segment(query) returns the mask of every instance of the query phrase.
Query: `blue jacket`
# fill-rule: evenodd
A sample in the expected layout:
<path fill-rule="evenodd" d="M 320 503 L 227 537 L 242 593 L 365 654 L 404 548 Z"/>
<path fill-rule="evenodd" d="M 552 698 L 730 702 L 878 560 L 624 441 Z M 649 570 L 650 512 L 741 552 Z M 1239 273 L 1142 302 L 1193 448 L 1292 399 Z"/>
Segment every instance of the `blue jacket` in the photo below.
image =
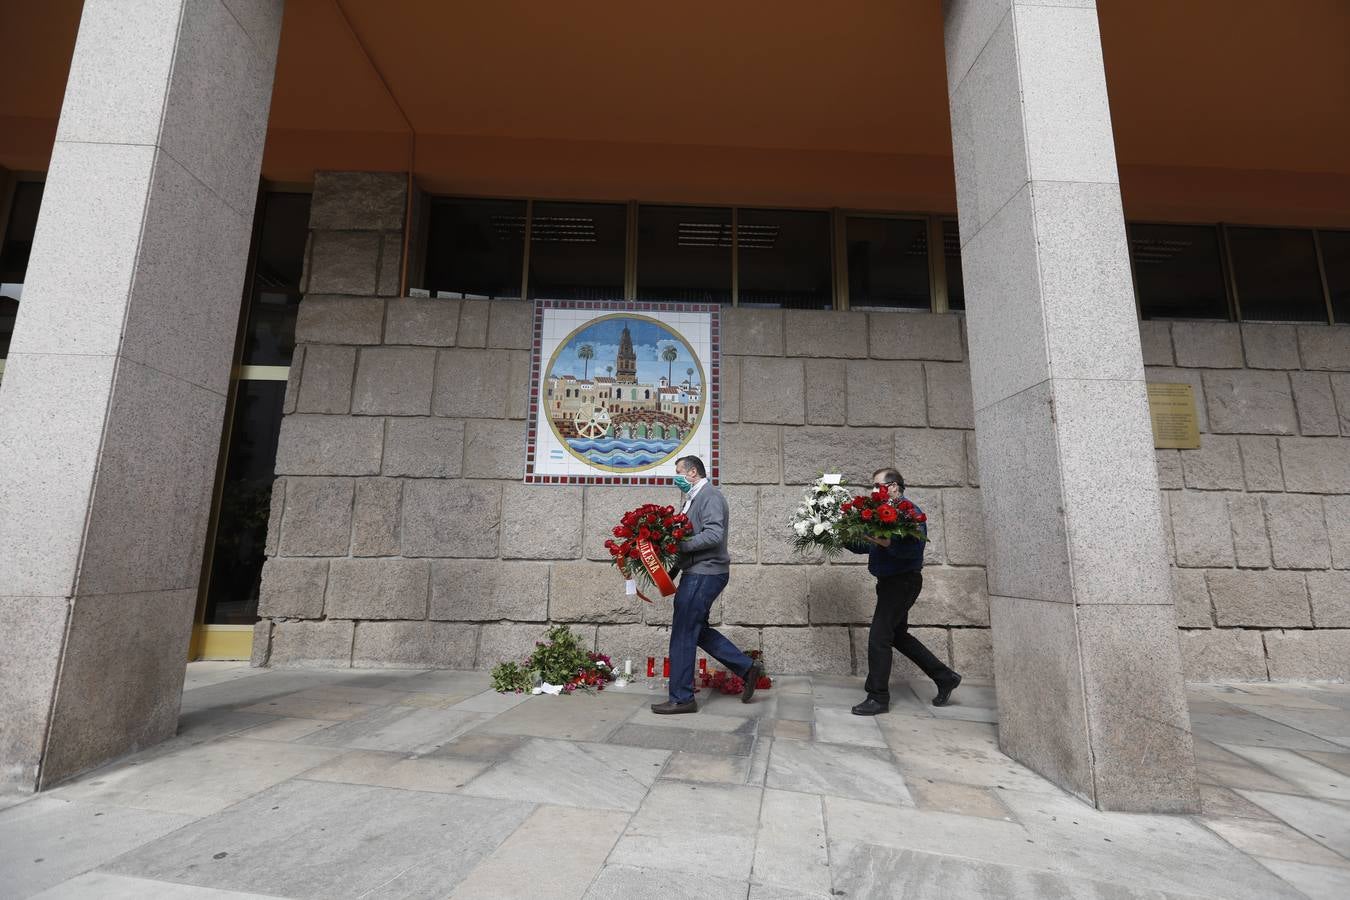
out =
<path fill-rule="evenodd" d="M 850 551 L 859 554 L 869 554 L 868 569 L 873 576 L 880 578 L 904 573 L 920 572 L 923 566 L 926 542 L 913 538 L 893 539 L 887 548 L 868 543 L 847 546 Z M 926 524 L 920 526 L 926 537 Z"/>

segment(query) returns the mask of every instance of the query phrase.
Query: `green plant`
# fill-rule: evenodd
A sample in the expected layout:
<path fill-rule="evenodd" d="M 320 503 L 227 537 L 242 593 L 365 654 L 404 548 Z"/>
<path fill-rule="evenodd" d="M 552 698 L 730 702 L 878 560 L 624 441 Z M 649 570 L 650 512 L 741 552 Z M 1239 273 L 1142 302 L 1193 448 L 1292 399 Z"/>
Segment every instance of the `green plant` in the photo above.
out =
<path fill-rule="evenodd" d="M 567 625 L 558 625 L 549 629 L 546 642 L 538 643 L 528 662 L 528 669 L 539 674 L 543 681 L 552 684 L 565 684 L 572 680 L 582 671 L 593 665 L 588 651 L 580 645 L 578 636 L 573 633 Z"/>
<path fill-rule="evenodd" d="M 491 672 L 492 686 L 495 691 L 503 693 L 514 692 L 519 693 L 531 690 L 533 682 L 530 672 L 513 662 L 504 662 L 495 667 Z"/>
<path fill-rule="evenodd" d="M 588 651 L 581 645 L 580 640 L 566 625 L 556 625 L 547 632 L 548 641 L 537 642 L 534 650 L 523 665 L 512 662 L 501 663 L 492 670 L 492 688 L 500 693 L 532 691 L 536 678 L 543 683 L 562 686 L 562 692 L 569 694 L 576 690 L 603 690 L 605 684 L 614 678 L 612 662 L 608 656 Z"/>

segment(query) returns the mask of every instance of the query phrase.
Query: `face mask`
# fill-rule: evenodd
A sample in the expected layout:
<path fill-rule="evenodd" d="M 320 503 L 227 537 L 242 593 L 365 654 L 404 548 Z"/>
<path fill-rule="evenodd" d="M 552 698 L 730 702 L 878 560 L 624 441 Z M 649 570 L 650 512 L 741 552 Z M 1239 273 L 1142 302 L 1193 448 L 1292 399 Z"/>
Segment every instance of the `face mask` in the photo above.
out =
<path fill-rule="evenodd" d="M 688 479 L 683 475 L 676 474 L 674 477 L 673 481 L 675 485 L 682 493 L 686 493 L 690 490 L 692 486 Z"/>

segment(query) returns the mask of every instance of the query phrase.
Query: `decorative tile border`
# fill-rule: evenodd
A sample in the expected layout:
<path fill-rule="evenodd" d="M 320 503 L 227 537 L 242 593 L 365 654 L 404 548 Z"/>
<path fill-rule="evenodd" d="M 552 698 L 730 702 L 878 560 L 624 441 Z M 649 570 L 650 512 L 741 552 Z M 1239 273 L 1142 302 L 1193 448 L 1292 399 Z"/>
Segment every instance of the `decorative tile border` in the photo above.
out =
<path fill-rule="evenodd" d="M 628 312 L 640 315 L 656 313 L 696 313 L 709 315 L 709 345 L 706 366 L 706 414 L 709 430 L 708 475 L 715 485 L 720 480 L 720 336 L 720 306 L 716 304 L 670 303 L 657 302 L 536 300 L 531 354 L 530 391 L 526 437 L 526 459 L 524 484 L 673 486 L 673 480 L 670 476 L 614 475 L 564 475 L 536 473 L 536 454 L 538 450 L 540 407 L 542 391 L 545 309 L 581 310 L 601 315 Z"/>

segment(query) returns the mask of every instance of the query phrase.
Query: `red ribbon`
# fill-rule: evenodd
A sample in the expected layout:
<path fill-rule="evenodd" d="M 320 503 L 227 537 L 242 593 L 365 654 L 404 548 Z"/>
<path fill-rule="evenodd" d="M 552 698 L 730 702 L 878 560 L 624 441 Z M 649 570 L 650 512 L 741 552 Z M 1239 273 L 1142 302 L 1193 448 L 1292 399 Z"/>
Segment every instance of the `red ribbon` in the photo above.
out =
<path fill-rule="evenodd" d="M 676 588 L 665 569 L 655 549 L 649 540 L 643 539 L 636 542 L 640 561 L 663 597 L 672 595 L 676 592 Z M 651 599 L 638 590 L 636 595 L 646 602 L 653 603 Z"/>

